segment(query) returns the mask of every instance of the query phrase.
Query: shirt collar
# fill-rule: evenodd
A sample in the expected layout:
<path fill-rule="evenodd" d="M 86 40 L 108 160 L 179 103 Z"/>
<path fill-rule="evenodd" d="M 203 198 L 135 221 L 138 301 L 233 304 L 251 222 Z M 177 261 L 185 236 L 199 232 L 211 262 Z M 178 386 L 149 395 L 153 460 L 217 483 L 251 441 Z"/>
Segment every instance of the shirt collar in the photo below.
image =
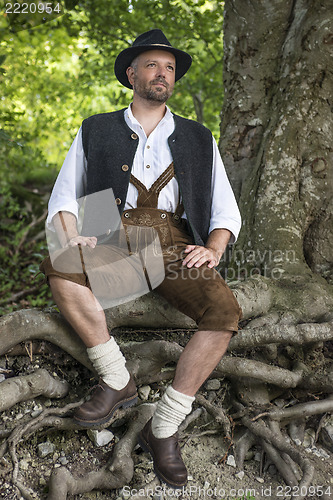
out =
<path fill-rule="evenodd" d="M 137 125 L 141 126 L 137 119 L 134 116 L 131 108 L 132 104 L 131 102 L 125 112 L 127 119 L 128 117 L 129 124 L 133 126 Z M 159 126 L 165 122 L 167 122 L 172 119 L 173 119 L 173 115 L 169 107 L 166 104 L 166 111 L 164 116 L 157 126 Z"/>

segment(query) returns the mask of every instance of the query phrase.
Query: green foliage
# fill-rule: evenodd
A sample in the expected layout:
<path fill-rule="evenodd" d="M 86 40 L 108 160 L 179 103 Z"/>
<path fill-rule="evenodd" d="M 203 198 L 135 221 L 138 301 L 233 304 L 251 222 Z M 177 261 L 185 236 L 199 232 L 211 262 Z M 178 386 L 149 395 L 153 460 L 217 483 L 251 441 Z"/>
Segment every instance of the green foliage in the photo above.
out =
<path fill-rule="evenodd" d="M 152 28 L 161 28 L 173 45 L 189 52 L 193 57 L 193 64 L 187 75 L 176 84 L 175 91 L 169 103 L 172 110 L 186 117 L 199 120 L 209 127 L 217 139 L 219 131 L 219 115 L 222 104 L 222 28 L 223 2 L 218 0 L 82 0 L 66 0 L 67 14 L 34 28 L 12 33 L 0 27 L 0 83 L 2 88 L 0 103 L 0 206 L 1 212 L 0 265 L 3 278 L 0 290 L 0 304 L 11 295 L 33 286 L 31 278 L 36 271 L 40 260 L 46 255 L 46 246 L 42 236 L 43 222 L 37 223 L 46 207 L 47 198 L 62 162 L 83 119 L 95 113 L 110 111 L 127 106 L 131 99 L 131 91 L 121 86 L 114 76 L 113 65 L 118 53 L 132 43 L 139 34 Z M 45 305 L 48 301 L 46 287 L 38 299 L 29 296 L 24 299 L 30 306 L 37 303 Z"/>
<path fill-rule="evenodd" d="M 11 311 L 18 307 L 46 306 L 51 304 L 49 289 L 46 285 L 37 288 L 37 285 L 42 284 L 42 279 L 35 278 L 39 270 L 39 264 L 47 251 L 43 228 L 43 222 L 45 207 L 44 196 L 38 190 L 33 191 L 18 185 L 12 186 L 2 185 L 0 189 L 0 213 L 6 215 L 0 218 L 0 270 L 2 277 L 2 282 L 0 294 L 0 314 Z M 31 293 L 21 294 L 16 301 L 15 295 L 31 289 Z"/>

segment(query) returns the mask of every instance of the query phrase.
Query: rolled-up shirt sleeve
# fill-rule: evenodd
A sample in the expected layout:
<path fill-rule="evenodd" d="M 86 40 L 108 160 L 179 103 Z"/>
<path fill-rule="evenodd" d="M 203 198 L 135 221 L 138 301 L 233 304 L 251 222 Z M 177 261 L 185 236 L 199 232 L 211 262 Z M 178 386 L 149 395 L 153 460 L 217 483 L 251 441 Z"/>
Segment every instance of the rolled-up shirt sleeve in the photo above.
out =
<path fill-rule="evenodd" d="M 54 227 L 52 221 L 53 217 L 60 211 L 66 211 L 74 214 L 78 219 L 79 208 L 79 204 L 77 200 L 85 194 L 87 164 L 82 143 L 82 132 L 81 127 L 78 132 L 65 159 L 57 178 L 50 197 L 48 207 L 48 216 L 46 222 L 47 228 L 54 232 Z"/>
<path fill-rule="evenodd" d="M 209 232 L 213 231 L 215 229 L 228 229 L 232 234 L 229 243 L 234 243 L 237 239 L 241 226 L 241 217 L 239 209 L 232 189 L 223 164 L 215 139 L 213 137 L 213 157 L 212 180 L 212 205 Z"/>

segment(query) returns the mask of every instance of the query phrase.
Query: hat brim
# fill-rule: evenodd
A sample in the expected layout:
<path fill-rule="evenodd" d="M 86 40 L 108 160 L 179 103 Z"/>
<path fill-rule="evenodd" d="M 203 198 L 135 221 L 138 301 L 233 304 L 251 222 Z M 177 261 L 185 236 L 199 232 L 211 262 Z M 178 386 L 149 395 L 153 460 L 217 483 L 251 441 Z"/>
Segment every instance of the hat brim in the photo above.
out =
<path fill-rule="evenodd" d="M 165 45 L 156 44 L 152 45 L 143 45 L 135 47 L 130 47 L 124 50 L 117 56 L 114 67 L 115 74 L 120 83 L 131 90 L 132 86 L 127 77 L 126 70 L 131 64 L 134 58 L 136 58 L 141 53 L 152 50 L 161 50 L 172 53 L 175 57 L 176 63 L 175 81 L 178 81 L 187 72 L 191 65 L 192 61 L 191 56 L 187 53 L 178 49 Z"/>

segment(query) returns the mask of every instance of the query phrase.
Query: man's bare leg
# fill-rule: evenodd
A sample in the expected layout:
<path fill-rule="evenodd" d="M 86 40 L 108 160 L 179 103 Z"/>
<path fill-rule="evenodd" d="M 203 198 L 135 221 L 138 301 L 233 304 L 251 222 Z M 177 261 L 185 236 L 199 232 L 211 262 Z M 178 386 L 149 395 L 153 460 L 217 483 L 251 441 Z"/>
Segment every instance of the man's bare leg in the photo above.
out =
<path fill-rule="evenodd" d="M 216 367 L 219 362 L 226 351 L 233 333 L 229 331 L 199 331 L 195 333 L 186 346 L 180 357 L 178 362 L 174 379 L 172 385 L 175 390 L 189 396 L 194 396 L 200 387 Z"/>
<path fill-rule="evenodd" d="M 90 348 L 108 341 L 110 337 L 107 327 L 104 311 L 101 307 L 89 288 L 56 276 L 49 276 L 49 282 L 53 297 L 61 312 L 66 319 L 71 325 L 87 347 Z"/>
<path fill-rule="evenodd" d="M 52 275 L 49 280 L 53 296 L 61 312 L 80 337 L 86 346 L 88 356 L 98 374 L 102 380 L 96 388 L 90 400 L 77 408 L 74 414 L 74 420 L 80 425 L 87 427 L 103 424 L 111 419 L 115 410 L 123 406 L 130 406 L 137 401 L 137 394 L 135 384 L 126 367 L 126 361 L 114 339 L 108 332 L 104 311 L 90 290 L 86 287 Z"/>
<path fill-rule="evenodd" d="M 173 435 L 177 430 L 180 424 L 191 411 L 195 394 L 214 369 L 227 349 L 232 333 L 229 331 L 198 331 L 193 336 L 186 346 L 178 361 L 175 377 L 172 385 L 168 387 L 158 405 L 152 421 L 152 431 L 155 437 L 160 438 L 166 438 Z"/>

